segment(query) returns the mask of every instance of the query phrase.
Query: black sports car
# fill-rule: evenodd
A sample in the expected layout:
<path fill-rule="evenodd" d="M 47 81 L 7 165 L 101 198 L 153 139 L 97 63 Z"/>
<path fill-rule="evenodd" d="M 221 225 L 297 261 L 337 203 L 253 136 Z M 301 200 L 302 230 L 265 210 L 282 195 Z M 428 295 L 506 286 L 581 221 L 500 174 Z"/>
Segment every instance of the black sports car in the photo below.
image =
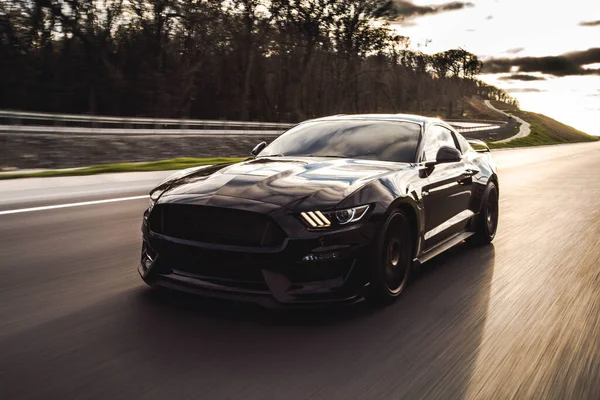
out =
<path fill-rule="evenodd" d="M 468 141 L 441 120 L 409 115 L 357 115 L 331 117 L 307 121 L 292 128 L 269 144 L 261 143 L 252 151 L 253 157 L 239 163 L 188 169 L 175 174 L 151 191 L 149 208 L 143 216 L 143 245 L 139 272 L 146 283 L 209 296 L 253 301 L 266 305 L 308 305 L 316 303 L 351 303 L 365 298 L 381 303 L 391 302 L 404 290 L 412 269 L 462 241 L 484 244 L 494 240 L 498 220 L 498 178 L 491 154 L 484 142 Z"/>

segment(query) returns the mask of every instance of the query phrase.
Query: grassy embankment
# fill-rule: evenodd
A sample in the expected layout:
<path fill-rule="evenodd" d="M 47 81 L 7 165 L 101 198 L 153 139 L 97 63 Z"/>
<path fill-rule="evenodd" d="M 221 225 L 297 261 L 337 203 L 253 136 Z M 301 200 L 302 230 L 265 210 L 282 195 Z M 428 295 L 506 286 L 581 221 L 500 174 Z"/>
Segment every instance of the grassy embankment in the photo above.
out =
<path fill-rule="evenodd" d="M 592 136 L 541 114 L 523 111 L 517 108 L 498 101 L 490 102 L 497 108 L 522 119 L 531 124 L 531 133 L 527 137 L 513 140 L 506 143 L 493 143 L 495 141 L 507 138 L 515 135 L 519 132 L 520 124 L 515 121 L 509 124 L 504 131 L 496 132 L 493 134 L 474 134 L 475 138 L 486 141 L 491 149 L 535 146 L 595 141 L 600 138 Z M 465 101 L 465 105 L 463 118 L 470 119 L 507 120 L 506 116 L 495 111 L 486 106 L 483 99 L 477 96 L 473 96 Z"/>
<path fill-rule="evenodd" d="M 488 142 L 489 147 L 493 149 L 536 146 L 597 141 L 599 138 L 585 133 L 567 125 L 561 123 L 544 115 L 530 112 L 523 111 L 500 102 L 493 101 L 492 104 L 499 109 L 510 113 L 526 121 L 531 124 L 531 133 L 526 137 L 517 139 L 504 143 L 498 143 Z"/>
<path fill-rule="evenodd" d="M 6 173 L 0 174 L 0 179 L 34 178 L 41 177 L 74 176 L 91 175 L 103 173 L 128 172 L 178 170 L 198 166 L 219 164 L 240 161 L 244 158 L 177 158 L 174 159 L 140 163 L 120 163 L 106 164 L 74 169 L 56 170 L 51 170 L 27 173 Z"/>

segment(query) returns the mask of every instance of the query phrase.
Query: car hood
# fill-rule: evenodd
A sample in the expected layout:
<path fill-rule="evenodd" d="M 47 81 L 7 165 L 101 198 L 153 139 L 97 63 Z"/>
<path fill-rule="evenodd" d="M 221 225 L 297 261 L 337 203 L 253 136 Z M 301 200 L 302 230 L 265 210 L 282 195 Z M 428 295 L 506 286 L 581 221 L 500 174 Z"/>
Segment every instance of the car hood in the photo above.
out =
<path fill-rule="evenodd" d="M 258 158 L 235 164 L 224 166 L 215 166 L 193 170 L 188 174 L 165 183 L 166 190 L 161 197 L 161 201 L 175 201 L 184 197 L 188 203 L 190 198 L 201 199 L 206 205 L 206 199 L 212 197 L 227 197 L 267 203 L 284 207 L 297 211 L 333 208 L 345 198 L 359 188 L 383 175 L 409 166 L 409 164 L 366 160 L 321 158 L 313 157 L 303 158 L 275 157 L 273 158 Z"/>

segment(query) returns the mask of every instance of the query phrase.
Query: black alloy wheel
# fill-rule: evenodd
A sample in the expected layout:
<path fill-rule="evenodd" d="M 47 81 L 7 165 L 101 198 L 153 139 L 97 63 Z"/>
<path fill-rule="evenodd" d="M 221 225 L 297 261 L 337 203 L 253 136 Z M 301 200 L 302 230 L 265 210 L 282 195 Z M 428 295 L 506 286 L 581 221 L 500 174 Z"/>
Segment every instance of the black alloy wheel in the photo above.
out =
<path fill-rule="evenodd" d="M 481 210 L 476 222 L 474 235 L 468 238 L 467 242 L 478 245 L 487 244 L 493 241 L 496 235 L 499 217 L 499 196 L 497 187 L 494 182 L 490 182 L 487 187 L 483 197 Z"/>
<path fill-rule="evenodd" d="M 367 295 L 368 300 L 380 305 L 390 304 L 401 294 L 407 285 L 409 280 L 413 259 L 413 240 L 410 225 L 405 215 L 401 212 L 396 212 L 390 218 L 386 224 L 387 228 L 383 236 L 383 240 L 378 249 L 379 254 L 375 257 L 375 265 L 373 265 L 372 277 Z"/>

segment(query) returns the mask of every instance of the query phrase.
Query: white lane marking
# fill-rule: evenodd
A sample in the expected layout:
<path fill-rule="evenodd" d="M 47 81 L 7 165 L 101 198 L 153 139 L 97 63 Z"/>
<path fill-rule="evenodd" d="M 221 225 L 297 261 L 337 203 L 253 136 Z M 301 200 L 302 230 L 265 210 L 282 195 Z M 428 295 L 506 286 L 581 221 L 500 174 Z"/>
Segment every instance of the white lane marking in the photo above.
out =
<path fill-rule="evenodd" d="M 12 210 L 0 211 L 0 215 L 5 215 L 23 213 L 39 211 L 51 210 L 56 209 L 76 207 L 109 203 L 135 200 L 146 199 L 150 196 L 144 195 L 142 196 L 138 196 L 119 198 L 100 200 L 82 202 L 65 204 L 45 206 L 36 207 Z"/>

